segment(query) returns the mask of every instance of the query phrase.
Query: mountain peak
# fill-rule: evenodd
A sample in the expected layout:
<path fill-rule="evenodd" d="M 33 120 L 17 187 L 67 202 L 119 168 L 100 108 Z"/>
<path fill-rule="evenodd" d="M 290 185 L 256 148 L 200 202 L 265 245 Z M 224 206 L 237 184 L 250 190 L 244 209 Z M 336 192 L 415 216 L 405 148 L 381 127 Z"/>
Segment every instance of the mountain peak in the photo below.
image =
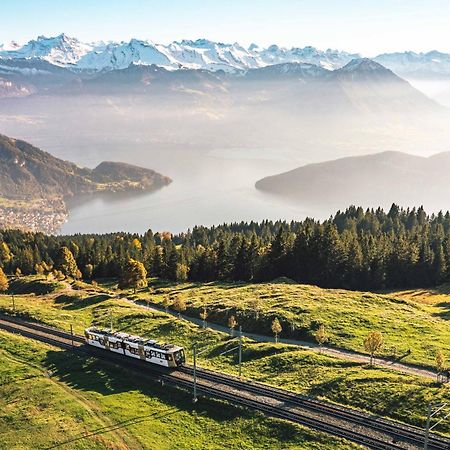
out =
<path fill-rule="evenodd" d="M 44 60 L 51 64 L 71 69 L 95 71 L 112 70 L 126 68 L 132 62 L 145 65 L 154 64 L 173 70 L 183 68 L 233 72 L 286 63 L 308 63 L 317 65 L 328 70 L 341 69 L 346 72 L 362 72 L 381 71 L 382 67 L 378 63 L 391 70 L 398 75 L 417 74 L 429 76 L 450 75 L 450 55 L 436 50 L 425 53 L 416 53 L 411 51 L 381 54 L 372 59 L 362 58 L 357 54 L 331 49 L 322 50 L 312 46 L 288 48 L 273 44 L 265 48 L 253 43 L 248 47 L 243 47 L 238 43 L 229 43 L 217 42 L 204 38 L 193 40 L 174 41 L 167 45 L 155 43 L 149 40 L 132 39 L 124 42 L 81 42 L 76 38 L 62 33 L 51 37 L 41 35 L 22 46 L 14 43 L 0 45 L 0 58 L 12 60 L 16 59 L 29 60 Z"/>
<path fill-rule="evenodd" d="M 382 71 L 389 71 L 389 70 L 377 62 L 371 59 L 367 58 L 354 58 L 352 60 L 339 70 L 343 72 L 353 72 L 357 71 L 361 72 Z"/>

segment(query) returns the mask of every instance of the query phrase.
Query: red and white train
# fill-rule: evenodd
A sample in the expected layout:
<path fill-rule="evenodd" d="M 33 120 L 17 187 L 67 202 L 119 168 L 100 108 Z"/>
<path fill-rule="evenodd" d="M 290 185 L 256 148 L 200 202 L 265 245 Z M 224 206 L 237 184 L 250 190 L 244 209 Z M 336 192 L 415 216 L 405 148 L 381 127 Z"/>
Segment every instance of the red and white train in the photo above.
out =
<path fill-rule="evenodd" d="M 85 330 L 85 337 L 86 343 L 92 346 L 104 349 L 130 357 L 146 361 L 147 362 L 170 368 L 175 368 L 184 364 L 185 360 L 184 348 L 171 344 L 161 344 L 154 340 L 145 339 L 141 337 L 119 332 L 112 332 L 106 329 L 102 329 L 91 327 Z"/>

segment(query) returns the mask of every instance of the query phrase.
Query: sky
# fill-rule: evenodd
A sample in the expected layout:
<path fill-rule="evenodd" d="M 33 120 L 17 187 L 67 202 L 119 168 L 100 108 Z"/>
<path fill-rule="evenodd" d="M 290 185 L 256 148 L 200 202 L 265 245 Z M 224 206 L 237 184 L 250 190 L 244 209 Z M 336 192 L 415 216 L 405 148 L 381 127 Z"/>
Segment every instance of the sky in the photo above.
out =
<path fill-rule="evenodd" d="M 254 42 L 262 46 L 274 44 L 299 47 L 310 45 L 323 49 L 332 48 L 361 53 L 366 56 L 374 56 L 378 53 L 409 50 L 418 51 L 438 50 L 450 53 L 450 0 L 183 0 L 14 0 L 0 0 L 0 43 L 14 41 L 24 43 L 40 35 L 51 36 L 65 33 L 85 41 L 110 40 L 148 39 L 158 43 L 167 43 L 174 40 L 204 38 L 217 41 L 248 45 Z"/>

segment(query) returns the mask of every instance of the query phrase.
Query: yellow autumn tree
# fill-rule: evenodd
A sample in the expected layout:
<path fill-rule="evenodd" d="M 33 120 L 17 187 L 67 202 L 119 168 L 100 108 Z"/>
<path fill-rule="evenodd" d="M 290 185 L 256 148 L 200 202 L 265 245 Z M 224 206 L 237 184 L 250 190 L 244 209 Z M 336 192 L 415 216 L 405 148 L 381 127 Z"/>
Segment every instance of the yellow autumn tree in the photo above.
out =
<path fill-rule="evenodd" d="M 274 334 L 275 338 L 275 342 L 278 343 L 278 339 L 279 335 L 282 331 L 282 327 L 278 319 L 279 318 L 275 318 L 272 323 L 271 329 Z"/>
<path fill-rule="evenodd" d="M 364 346 L 366 351 L 370 354 L 370 365 L 373 365 L 373 359 L 375 355 L 383 346 L 383 337 L 381 333 L 382 332 L 375 331 L 371 331 L 367 336 L 364 342 Z"/>

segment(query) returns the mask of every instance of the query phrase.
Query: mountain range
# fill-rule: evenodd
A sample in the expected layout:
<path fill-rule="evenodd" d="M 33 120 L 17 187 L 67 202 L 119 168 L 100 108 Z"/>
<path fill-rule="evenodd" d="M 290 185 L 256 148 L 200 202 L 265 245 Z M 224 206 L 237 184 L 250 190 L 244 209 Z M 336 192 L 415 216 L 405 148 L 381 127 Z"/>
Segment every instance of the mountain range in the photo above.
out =
<path fill-rule="evenodd" d="M 248 107 L 258 103 L 265 107 L 281 108 L 310 116 L 319 113 L 329 115 L 335 111 L 376 115 L 383 112 L 391 114 L 402 111 L 408 116 L 415 108 L 420 111 L 439 112 L 442 108 L 384 66 L 368 58 L 354 58 L 340 69 L 330 70 L 311 63 L 288 63 L 276 64 L 236 73 L 220 71 L 214 72 L 202 69 L 169 70 L 154 64 L 148 65 L 132 64 L 124 69 L 98 72 L 94 74 L 76 73 L 68 69 L 51 65 L 48 61 L 39 60 L 36 68 L 30 68 L 37 62 L 28 59 L 0 61 L 0 97 L 19 97 L 33 94 L 54 95 L 70 95 L 79 94 L 108 96 L 115 93 L 118 100 L 125 95 L 132 95 L 136 98 L 152 96 L 159 100 L 163 99 L 166 107 L 172 105 L 181 111 L 185 105 L 191 108 L 200 106 L 217 109 L 223 106 Z"/>
<path fill-rule="evenodd" d="M 361 58 L 359 54 L 330 49 L 322 50 L 309 46 L 302 48 L 287 48 L 274 45 L 267 47 L 261 47 L 255 44 L 245 47 L 237 43 L 230 44 L 211 41 L 204 39 L 175 41 L 167 45 L 154 43 L 147 40 L 132 39 L 128 42 L 102 42 L 86 43 L 65 34 L 53 37 L 40 36 L 23 45 L 12 43 L 0 45 L 0 62 L 16 60 L 48 61 L 52 66 L 64 67 L 76 72 L 84 71 L 96 72 L 128 68 L 131 64 L 156 65 L 170 70 L 185 69 L 202 69 L 210 71 L 222 70 L 229 72 L 244 71 L 283 63 L 307 63 L 316 65 L 329 70 L 339 69 L 349 63 L 352 59 Z M 450 76 L 450 54 L 434 51 L 423 53 L 409 51 L 401 53 L 386 53 L 371 58 L 401 76 L 434 77 Z"/>
<path fill-rule="evenodd" d="M 313 164 L 309 164 L 287 172 L 263 178 L 256 183 L 257 189 L 283 197 L 303 206 L 320 209 L 325 206 L 330 211 L 345 208 L 350 204 L 361 205 L 367 207 L 389 207 L 393 202 L 407 206 L 425 205 L 434 210 L 447 208 L 450 191 L 447 175 L 450 170 L 450 152 L 444 152 L 428 157 L 417 156 L 401 152 L 388 151 L 380 153 L 361 156 L 349 157 Z"/>

